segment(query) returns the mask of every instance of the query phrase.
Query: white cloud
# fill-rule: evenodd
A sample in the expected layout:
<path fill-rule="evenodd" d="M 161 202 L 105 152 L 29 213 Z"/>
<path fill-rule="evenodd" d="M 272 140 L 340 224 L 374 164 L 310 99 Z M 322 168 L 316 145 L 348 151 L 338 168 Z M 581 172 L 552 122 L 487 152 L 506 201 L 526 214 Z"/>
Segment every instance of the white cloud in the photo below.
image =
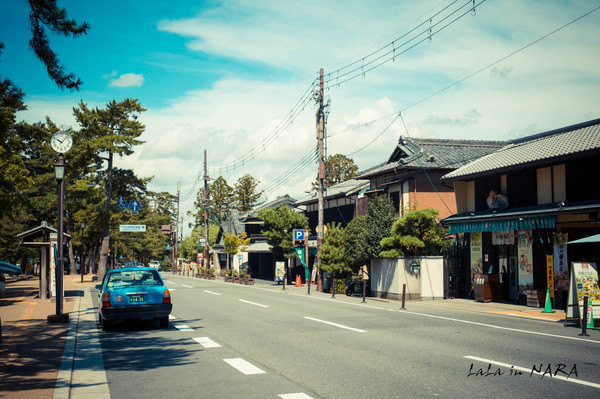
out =
<path fill-rule="evenodd" d="M 129 87 L 133 86 L 140 87 L 144 84 L 144 79 L 143 74 L 125 73 L 120 76 L 116 79 L 110 81 L 109 86 L 112 87 Z"/>

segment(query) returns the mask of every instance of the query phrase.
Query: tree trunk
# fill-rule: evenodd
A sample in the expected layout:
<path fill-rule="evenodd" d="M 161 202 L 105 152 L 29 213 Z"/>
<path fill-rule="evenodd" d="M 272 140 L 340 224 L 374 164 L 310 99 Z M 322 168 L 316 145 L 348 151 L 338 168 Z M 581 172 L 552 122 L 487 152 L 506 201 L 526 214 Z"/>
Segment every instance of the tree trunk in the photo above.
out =
<path fill-rule="evenodd" d="M 87 265 L 87 270 L 89 270 L 89 272 L 93 274 L 94 272 L 94 267 L 96 259 L 97 248 L 97 244 L 94 244 L 91 249 L 89 254 L 88 255 L 87 260 L 88 267 Z"/>
<path fill-rule="evenodd" d="M 113 153 L 110 151 L 108 158 L 106 189 L 106 199 L 103 220 L 103 224 L 102 241 L 100 251 L 100 258 L 98 268 L 98 279 L 102 280 L 107 270 L 108 256 L 108 251 L 110 243 L 110 213 L 112 190 L 112 179 Z"/>
<path fill-rule="evenodd" d="M 70 267 L 70 274 L 76 274 L 77 271 L 76 266 L 76 260 L 74 255 L 73 244 L 73 237 L 72 237 L 68 249 L 68 255 Z M 64 229 L 66 234 L 72 235 L 71 232 L 72 220 L 71 222 L 70 213 L 65 205 L 65 218 Z M 67 205 L 66 199 L 64 204 Z"/>

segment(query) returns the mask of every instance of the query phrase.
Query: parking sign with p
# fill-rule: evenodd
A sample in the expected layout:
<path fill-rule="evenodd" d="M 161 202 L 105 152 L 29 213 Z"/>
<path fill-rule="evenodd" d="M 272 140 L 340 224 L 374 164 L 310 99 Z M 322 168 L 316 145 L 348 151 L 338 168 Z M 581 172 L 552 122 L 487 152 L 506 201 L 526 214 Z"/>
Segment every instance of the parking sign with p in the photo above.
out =
<path fill-rule="evenodd" d="M 293 232 L 294 241 L 303 241 L 304 239 L 305 231 L 300 229 L 294 229 Z"/>

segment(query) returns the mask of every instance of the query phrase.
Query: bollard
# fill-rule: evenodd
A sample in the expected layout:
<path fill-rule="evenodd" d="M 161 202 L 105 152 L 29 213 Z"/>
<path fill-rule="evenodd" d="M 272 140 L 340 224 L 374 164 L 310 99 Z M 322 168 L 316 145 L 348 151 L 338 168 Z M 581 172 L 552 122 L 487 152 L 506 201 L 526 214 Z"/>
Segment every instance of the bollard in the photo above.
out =
<path fill-rule="evenodd" d="M 582 332 L 577 336 L 589 336 L 586 332 L 587 327 L 588 305 L 588 296 L 584 296 L 583 301 L 584 304 L 583 309 L 583 318 L 581 324 L 582 322 Z"/>
<path fill-rule="evenodd" d="M 402 305 L 401 310 L 405 310 L 405 300 L 406 288 L 406 284 L 403 284 L 402 301 Z"/>

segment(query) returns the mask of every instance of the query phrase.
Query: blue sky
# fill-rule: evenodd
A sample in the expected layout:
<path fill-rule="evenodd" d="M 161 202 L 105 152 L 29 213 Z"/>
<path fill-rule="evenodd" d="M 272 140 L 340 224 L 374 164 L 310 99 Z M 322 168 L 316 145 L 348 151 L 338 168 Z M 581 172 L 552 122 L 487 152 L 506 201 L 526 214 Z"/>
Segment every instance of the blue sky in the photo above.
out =
<path fill-rule="evenodd" d="M 140 118 L 146 125 L 145 142 L 131 157 L 117 161 L 117 166 L 132 168 L 141 177 L 154 176 L 150 189 L 175 193 L 178 180 L 182 185 L 183 209 L 190 209 L 196 192 L 203 150 L 207 149 L 212 179 L 221 174 L 232 184 L 246 172 L 261 180 L 269 198 L 287 193 L 299 199 L 317 174 L 314 163 L 286 177 L 281 175 L 315 146 L 315 105 L 308 101 L 288 126 L 285 117 L 317 76 L 320 67 L 327 73 L 365 57 L 376 49 L 389 45 L 422 21 L 428 28 L 430 18 L 452 2 L 448 0 L 400 1 L 367 0 L 243 1 L 57 1 L 73 19 L 90 23 L 89 35 L 75 39 L 49 34 L 51 44 L 68 72 L 73 72 L 84 81 L 79 92 L 59 91 L 28 47 L 28 12 L 26 0 L 4 0 L 0 9 L 0 41 L 6 45 L 0 57 L 0 76 L 9 78 L 25 92 L 28 109 L 18 117 L 31 122 L 41 121 L 47 115 L 60 125 L 76 127 L 71 110 L 82 100 L 94 107 L 128 97 L 138 98 L 147 111 Z M 352 156 L 362 170 L 385 161 L 401 134 L 415 137 L 505 140 L 545 131 L 600 117 L 600 33 L 600 10 L 593 13 L 508 58 L 503 58 L 597 7 L 600 1 L 486 1 L 467 15 L 395 59 L 338 87 L 332 84 L 325 94 L 332 100 L 328 124 L 328 154 L 349 154 L 367 146 Z M 265 141 L 271 143 L 253 153 L 252 159 L 234 170 L 217 166 L 238 161 L 253 147 Z M 426 98 L 478 71 L 475 75 L 434 96 Z M 383 132 L 400 110 L 406 126 L 398 119 Z M 441 16 L 432 18 L 433 32 Z M 452 7 L 468 2 L 459 0 Z"/>

